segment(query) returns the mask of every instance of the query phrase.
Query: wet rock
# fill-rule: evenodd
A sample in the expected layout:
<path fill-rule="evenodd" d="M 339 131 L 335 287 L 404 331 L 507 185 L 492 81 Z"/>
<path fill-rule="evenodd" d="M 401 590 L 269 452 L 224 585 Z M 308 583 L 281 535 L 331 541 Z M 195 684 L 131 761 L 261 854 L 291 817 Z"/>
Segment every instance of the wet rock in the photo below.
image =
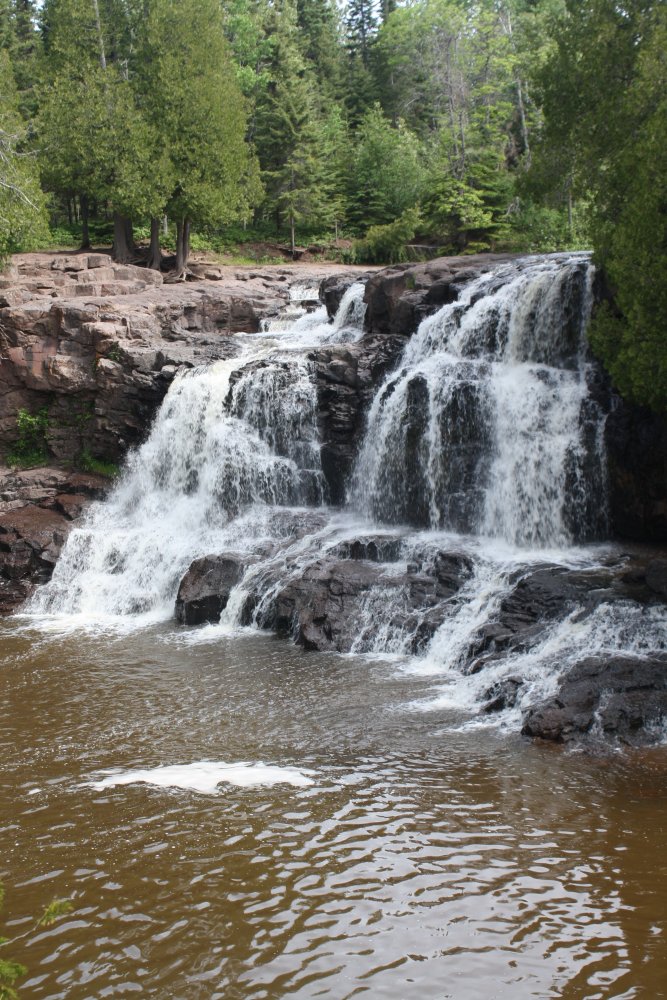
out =
<path fill-rule="evenodd" d="M 646 582 L 651 591 L 660 596 L 663 600 L 667 600 L 667 559 L 654 559 L 649 562 L 646 567 L 645 576 Z"/>
<path fill-rule="evenodd" d="M 513 259 L 513 255 L 481 254 L 462 257 L 438 258 L 426 263 L 414 265 L 404 264 L 385 269 L 371 276 L 367 284 L 365 298 L 367 305 L 365 327 L 370 333 L 408 337 L 414 333 L 422 319 L 436 311 L 443 305 L 457 300 L 463 285 L 496 266 L 500 261 Z"/>
<path fill-rule="evenodd" d="M 584 741 L 618 741 L 624 744 L 639 746 L 655 743 L 664 738 L 664 726 L 667 719 L 667 655 L 656 655 L 649 659 L 627 656 L 604 657 L 598 656 L 585 659 L 575 665 L 561 678 L 556 695 L 529 709 L 524 718 L 522 733 L 526 735 L 559 742 Z"/>
<path fill-rule="evenodd" d="M 297 642 L 309 649 L 349 651 L 353 648 L 370 650 L 379 629 L 393 629 L 411 638 L 412 648 L 416 651 L 427 643 L 448 613 L 448 603 L 472 572 L 472 563 L 466 555 L 454 553 L 433 553 L 404 567 L 396 565 L 401 540 L 384 536 L 361 536 L 340 544 L 324 557 L 293 573 L 288 583 L 280 588 L 278 579 L 275 594 L 267 603 L 255 602 L 260 608 L 257 620 L 260 626 L 292 635 Z M 373 600 L 383 607 L 383 615 L 372 613 Z M 264 581 L 264 592 L 269 591 L 268 581 Z"/>
<path fill-rule="evenodd" d="M 616 591 L 618 567 L 594 572 L 569 570 L 558 566 L 543 566 L 527 573 L 523 570 L 509 595 L 503 599 L 493 620 L 480 628 L 468 651 L 465 673 L 473 674 L 511 652 L 526 652 L 543 636 L 545 626 L 565 616 L 577 607 L 580 619 L 591 613 L 603 600 L 625 596 Z"/>
<path fill-rule="evenodd" d="M 615 536 L 656 544 L 667 542 L 667 418 L 613 396 L 611 402 L 611 409 L 605 427 L 605 440 L 608 457 L 609 498 L 611 527 Z"/>
<path fill-rule="evenodd" d="M 521 678 L 511 677 L 500 681 L 488 688 L 482 696 L 483 703 L 481 711 L 486 714 L 490 714 L 498 712 L 514 707 L 517 701 L 518 695 L 523 683 Z"/>
<path fill-rule="evenodd" d="M 22 472 L 0 469 L 0 614 L 10 613 L 31 594 L 36 585 L 46 583 L 50 578 L 67 536 L 73 525 L 93 500 L 104 496 L 109 487 L 109 481 L 102 477 L 51 468 L 41 468 Z"/>
<path fill-rule="evenodd" d="M 195 625 L 207 622 L 218 622 L 221 614 L 227 604 L 231 591 L 241 578 L 246 565 L 239 556 L 232 554 L 221 554 L 202 557 L 193 561 L 180 583 L 176 600 L 174 614 L 177 621 L 187 625 Z"/>

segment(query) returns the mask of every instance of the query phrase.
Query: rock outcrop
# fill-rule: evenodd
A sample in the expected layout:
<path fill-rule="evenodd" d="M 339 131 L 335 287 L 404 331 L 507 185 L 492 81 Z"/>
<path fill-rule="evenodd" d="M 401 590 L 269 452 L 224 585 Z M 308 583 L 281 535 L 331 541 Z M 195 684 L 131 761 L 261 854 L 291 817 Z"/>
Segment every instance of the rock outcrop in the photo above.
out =
<path fill-rule="evenodd" d="M 194 625 L 206 622 L 217 622 L 228 601 L 232 589 L 239 582 L 245 567 L 244 561 L 236 554 L 205 556 L 194 561 L 181 581 L 176 599 L 175 612 L 176 620 L 183 624 Z"/>
<path fill-rule="evenodd" d="M 199 281 L 167 285 L 158 272 L 139 267 L 115 265 L 105 253 L 67 255 L 37 254 L 19 256 L 0 284 L 0 452 L 9 453 L 17 437 L 16 415 L 21 408 L 33 413 L 45 408 L 48 414 L 46 441 L 51 457 L 59 462 L 73 462 L 84 449 L 96 457 L 116 462 L 145 436 L 152 418 L 180 366 L 190 367 L 233 355 L 236 349 L 230 338 L 231 333 L 259 331 L 262 320 L 277 313 L 289 299 L 289 285 L 305 279 L 315 286 L 331 271 L 331 266 L 218 268 L 207 265 L 192 265 L 203 273 Z"/>
<path fill-rule="evenodd" d="M 32 593 L 35 586 L 49 580 L 58 557 L 73 523 L 77 520 L 92 500 L 103 497 L 109 486 L 109 481 L 103 477 L 78 473 L 70 473 L 61 469 L 42 468 L 19 473 L 0 467 L 0 613 L 11 612 Z"/>
<path fill-rule="evenodd" d="M 557 693 L 551 698 L 531 708 L 526 714 L 522 730 L 525 735 L 560 742 L 618 742 L 628 745 L 640 746 L 653 743 L 664 735 L 664 727 L 667 722 L 667 655 L 648 658 L 621 656 L 608 657 L 596 656 L 587 658 L 568 670 L 559 682 Z"/>

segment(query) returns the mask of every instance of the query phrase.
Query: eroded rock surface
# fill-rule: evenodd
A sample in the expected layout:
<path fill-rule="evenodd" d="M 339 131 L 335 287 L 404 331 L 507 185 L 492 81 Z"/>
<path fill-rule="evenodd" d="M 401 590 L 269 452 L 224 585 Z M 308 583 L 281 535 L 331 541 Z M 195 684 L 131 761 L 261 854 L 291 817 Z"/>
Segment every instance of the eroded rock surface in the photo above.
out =
<path fill-rule="evenodd" d="M 646 658 L 623 656 L 606 657 L 602 656 L 589 657 L 572 667 L 560 681 L 556 695 L 529 710 L 524 719 L 523 734 L 559 742 L 611 740 L 638 746 L 653 743 L 663 736 L 663 727 L 667 719 L 667 654 Z"/>
<path fill-rule="evenodd" d="M 92 500 L 103 497 L 109 487 L 109 481 L 103 477 L 57 469 L 43 468 L 21 472 L 0 468 L 0 613 L 11 612 L 30 595 L 36 586 L 49 580 L 61 550 L 74 522 L 78 519 Z"/>

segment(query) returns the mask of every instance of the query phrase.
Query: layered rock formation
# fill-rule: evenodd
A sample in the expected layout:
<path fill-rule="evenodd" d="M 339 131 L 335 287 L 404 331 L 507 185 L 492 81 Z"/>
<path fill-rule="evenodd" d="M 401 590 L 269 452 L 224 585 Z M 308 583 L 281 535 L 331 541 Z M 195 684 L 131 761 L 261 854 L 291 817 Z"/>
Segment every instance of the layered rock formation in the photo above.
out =
<path fill-rule="evenodd" d="M 202 276 L 199 281 L 167 285 L 158 272 L 137 267 L 116 265 L 103 253 L 71 255 L 34 254 L 18 257 L 0 284 L 0 454 L 10 451 L 17 437 L 16 414 L 22 408 L 32 413 L 48 409 L 47 445 L 52 459 L 74 462 L 84 448 L 97 458 L 118 462 L 128 448 L 144 438 L 152 417 L 179 367 L 202 364 L 228 356 L 236 350 L 228 337 L 235 332 L 258 332 L 262 319 L 277 313 L 289 299 L 289 286 L 298 279 L 316 286 L 332 269 L 328 267 L 217 268 L 211 265 L 192 265 Z"/>
<path fill-rule="evenodd" d="M 41 468 L 18 473 L 0 466 L 0 614 L 11 611 L 31 594 L 35 586 L 48 581 L 72 525 L 93 499 L 102 498 L 109 486 L 108 480 L 99 476 L 71 472 L 55 468 Z"/>

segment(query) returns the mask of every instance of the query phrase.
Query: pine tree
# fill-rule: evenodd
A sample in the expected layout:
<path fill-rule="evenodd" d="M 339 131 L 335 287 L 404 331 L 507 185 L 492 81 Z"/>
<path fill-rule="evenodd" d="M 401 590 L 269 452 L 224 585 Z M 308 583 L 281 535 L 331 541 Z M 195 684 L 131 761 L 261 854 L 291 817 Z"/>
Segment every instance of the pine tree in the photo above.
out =
<path fill-rule="evenodd" d="M 290 229 L 291 246 L 294 253 L 296 225 L 306 220 L 313 224 L 321 221 L 325 210 L 326 196 L 322 170 L 322 157 L 319 143 L 320 123 L 316 107 L 314 81 L 300 52 L 296 8 L 292 0 L 282 0 L 280 6 L 276 5 L 271 26 L 272 52 L 268 88 L 258 109 L 256 139 L 267 197 L 264 207 L 274 215 L 277 231 L 285 221 Z"/>
<path fill-rule="evenodd" d="M 26 129 L 19 108 L 19 98 L 13 76 L 8 53 L 0 50 L 0 262 L 9 254 L 32 247 L 46 232 L 46 223 L 44 199 L 40 188 L 37 168 L 34 158 L 25 147 Z"/>
<path fill-rule="evenodd" d="M 172 181 L 166 205 L 169 216 L 177 221 L 176 275 L 183 277 L 186 273 L 192 224 L 221 223 L 243 216 L 258 193 L 256 173 L 250 149 L 245 139 L 247 116 L 246 103 L 241 92 L 225 35 L 225 25 L 219 0 L 146 0 L 149 9 L 143 42 L 145 55 L 139 80 L 140 106 L 168 159 L 168 171 Z"/>

